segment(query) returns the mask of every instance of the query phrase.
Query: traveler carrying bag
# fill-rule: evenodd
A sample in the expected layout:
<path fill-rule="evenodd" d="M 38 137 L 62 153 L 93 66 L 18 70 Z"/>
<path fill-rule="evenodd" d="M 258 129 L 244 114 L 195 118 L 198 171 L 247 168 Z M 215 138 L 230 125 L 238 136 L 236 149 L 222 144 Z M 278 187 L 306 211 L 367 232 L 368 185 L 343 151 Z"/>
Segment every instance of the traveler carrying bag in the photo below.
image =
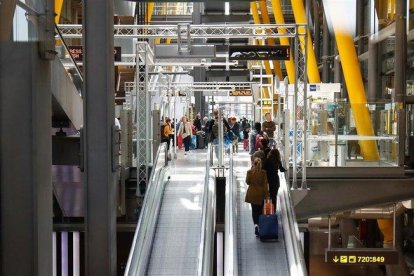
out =
<path fill-rule="evenodd" d="M 278 239 L 278 219 L 276 214 L 272 214 L 274 215 L 260 215 L 259 218 L 259 237 L 261 241 L 277 241 Z"/>

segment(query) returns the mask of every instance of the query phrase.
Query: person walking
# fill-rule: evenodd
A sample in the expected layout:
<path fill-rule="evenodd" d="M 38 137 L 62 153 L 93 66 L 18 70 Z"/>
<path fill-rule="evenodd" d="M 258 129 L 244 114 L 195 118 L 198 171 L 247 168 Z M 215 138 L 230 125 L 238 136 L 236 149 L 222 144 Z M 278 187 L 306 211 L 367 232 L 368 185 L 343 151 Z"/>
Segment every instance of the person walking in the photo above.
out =
<path fill-rule="evenodd" d="M 196 129 L 196 131 L 200 131 L 202 130 L 202 126 L 201 115 L 202 114 L 198 113 L 195 120 L 194 121 L 194 125 Z"/>
<path fill-rule="evenodd" d="M 254 231 L 256 236 L 260 235 L 259 234 L 259 217 L 262 213 L 264 203 L 264 199 L 269 198 L 268 182 L 267 178 L 266 171 L 262 170 L 262 162 L 260 158 L 256 158 L 253 163 L 252 167 L 247 173 L 246 179 L 246 183 L 248 187 L 245 198 L 245 202 L 250 203 L 252 211 L 252 217 L 254 225 L 255 230 Z"/>
<path fill-rule="evenodd" d="M 264 164 L 264 169 L 266 172 L 267 177 L 269 186 L 270 199 L 271 199 L 274 206 L 276 206 L 278 190 L 280 186 L 280 182 L 278 173 L 280 169 L 281 172 L 285 172 L 286 170 L 282 165 L 280 154 L 280 152 L 276 149 L 272 149 L 268 154 L 266 160 Z"/>
<path fill-rule="evenodd" d="M 173 132 L 170 124 L 171 122 L 171 118 L 170 120 L 167 116 L 165 120 L 165 121 L 161 128 L 161 143 L 167 143 L 167 149 L 168 151 L 170 147 L 170 143 L 171 135 L 173 135 Z"/>
<path fill-rule="evenodd" d="M 183 116 L 181 121 L 178 133 L 179 134 L 182 136 L 185 149 L 185 151 L 184 156 L 185 154 L 186 156 L 190 149 L 190 147 L 192 136 L 192 131 L 190 121 L 189 123 L 186 116 Z"/>
<path fill-rule="evenodd" d="M 265 120 L 262 124 L 262 131 L 266 132 L 267 135 L 269 139 L 269 146 L 272 147 L 275 145 L 274 137 L 274 133 L 276 129 L 276 125 L 274 121 L 272 121 L 272 118 L 270 113 L 268 111 L 265 115 Z"/>

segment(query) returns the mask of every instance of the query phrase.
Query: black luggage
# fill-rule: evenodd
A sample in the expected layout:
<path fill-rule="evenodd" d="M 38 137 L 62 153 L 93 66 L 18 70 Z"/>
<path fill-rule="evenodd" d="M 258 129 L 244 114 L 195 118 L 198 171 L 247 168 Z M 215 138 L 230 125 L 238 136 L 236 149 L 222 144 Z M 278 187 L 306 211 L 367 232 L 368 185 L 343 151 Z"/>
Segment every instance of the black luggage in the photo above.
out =
<path fill-rule="evenodd" d="M 196 138 L 197 136 L 197 149 L 204 149 L 205 147 L 205 136 L 201 134 L 197 133 Z"/>

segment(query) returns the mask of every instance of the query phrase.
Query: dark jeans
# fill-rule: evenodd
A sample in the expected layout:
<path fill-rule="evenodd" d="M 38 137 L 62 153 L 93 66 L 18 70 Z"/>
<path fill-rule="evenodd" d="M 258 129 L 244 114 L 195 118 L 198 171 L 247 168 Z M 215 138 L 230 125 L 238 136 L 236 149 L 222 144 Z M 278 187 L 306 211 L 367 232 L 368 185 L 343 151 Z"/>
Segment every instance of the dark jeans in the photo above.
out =
<path fill-rule="evenodd" d="M 277 197 L 279 186 L 271 185 L 269 185 L 269 190 L 270 198 L 272 201 L 272 203 L 275 207 L 277 202 Z"/>
<path fill-rule="evenodd" d="M 167 150 L 169 150 L 170 146 L 170 139 L 162 138 L 161 141 L 161 143 L 165 143 L 163 142 L 167 143 Z"/>
<path fill-rule="evenodd" d="M 262 213 L 263 209 L 263 202 L 261 205 L 251 204 L 252 212 L 252 216 L 254 224 L 257 225 L 259 224 L 259 217 Z"/>
<path fill-rule="evenodd" d="M 188 152 L 190 147 L 191 141 L 191 136 L 188 136 L 184 138 L 183 141 L 185 147 L 185 151 Z"/>

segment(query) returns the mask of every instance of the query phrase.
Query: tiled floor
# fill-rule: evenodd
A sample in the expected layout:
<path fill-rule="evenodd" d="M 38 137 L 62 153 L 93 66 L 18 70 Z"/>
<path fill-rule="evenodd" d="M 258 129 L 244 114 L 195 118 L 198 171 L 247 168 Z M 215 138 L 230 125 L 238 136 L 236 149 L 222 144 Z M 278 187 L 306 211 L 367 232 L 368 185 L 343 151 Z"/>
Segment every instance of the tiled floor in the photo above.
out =
<path fill-rule="evenodd" d="M 170 167 L 171 175 L 170 181 L 166 186 L 155 236 L 148 269 L 147 275 L 197 275 L 197 270 L 201 228 L 201 212 L 205 173 L 205 165 L 206 155 L 205 151 L 194 151 L 185 157 L 182 152 L 179 152 L 177 161 Z"/>
<path fill-rule="evenodd" d="M 279 226 L 279 242 L 269 242 L 265 243 L 260 241 L 254 234 L 254 227 L 251 214 L 250 204 L 244 202 L 246 188 L 245 179 L 246 173 L 250 165 L 250 159 L 248 154 L 243 152 L 234 157 L 235 165 L 235 171 L 238 187 L 238 212 L 239 216 L 238 223 L 238 255 L 239 275 L 253 276 L 256 275 L 279 275 L 284 276 L 289 274 L 288 264 L 283 236 L 283 232 L 281 226 Z"/>

